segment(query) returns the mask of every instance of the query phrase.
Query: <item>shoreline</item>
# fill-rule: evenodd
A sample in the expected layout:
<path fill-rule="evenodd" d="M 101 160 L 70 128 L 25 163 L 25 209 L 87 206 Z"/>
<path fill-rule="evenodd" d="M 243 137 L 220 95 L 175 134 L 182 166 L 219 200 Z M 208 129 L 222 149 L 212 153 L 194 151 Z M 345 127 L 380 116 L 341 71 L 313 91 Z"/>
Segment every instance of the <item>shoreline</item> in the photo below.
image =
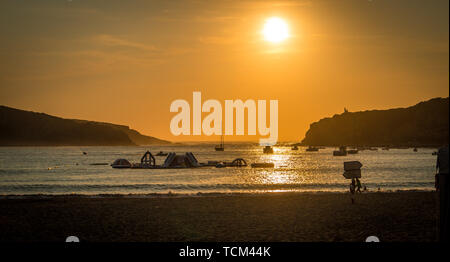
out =
<path fill-rule="evenodd" d="M 16 194 L 0 195 L 0 200 L 7 199 L 32 199 L 73 198 L 84 198 L 93 199 L 97 198 L 101 199 L 110 198 L 165 198 L 167 197 L 174 198 L 218 197 L 225 196 L 230 197 L 272 195 L 301 195 L 334 194 L 349 194 L 349 191 L 276 191 L 272 192 L 208 192 L 186 193 L 142 193 L 144 194 L 139 193 L 95 194 L 81 194 L 79 193 L 69 194 Z M 356 194 L 356 196 L 363 194 L 376 194 L 417 193 L 437 192 L 433 189 L 402 189 L 398 190 L 393 190 L 371 191 Z"/>

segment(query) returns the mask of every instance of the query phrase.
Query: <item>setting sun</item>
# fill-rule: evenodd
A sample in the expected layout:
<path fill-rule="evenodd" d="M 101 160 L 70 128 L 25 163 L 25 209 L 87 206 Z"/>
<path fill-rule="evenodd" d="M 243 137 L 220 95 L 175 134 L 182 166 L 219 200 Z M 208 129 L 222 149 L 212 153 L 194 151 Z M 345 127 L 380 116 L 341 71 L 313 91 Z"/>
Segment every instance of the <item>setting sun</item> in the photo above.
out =
<path fill-rule="evenodd" d="M 289 37 L 289 29 L 287 23 L 282 19 L 277 17 L 273 17 L 268 19 L 264 25 L 263 31 L 262 32 L 265 40 L 274 43 L 278 43 L 283 41 Z"/>

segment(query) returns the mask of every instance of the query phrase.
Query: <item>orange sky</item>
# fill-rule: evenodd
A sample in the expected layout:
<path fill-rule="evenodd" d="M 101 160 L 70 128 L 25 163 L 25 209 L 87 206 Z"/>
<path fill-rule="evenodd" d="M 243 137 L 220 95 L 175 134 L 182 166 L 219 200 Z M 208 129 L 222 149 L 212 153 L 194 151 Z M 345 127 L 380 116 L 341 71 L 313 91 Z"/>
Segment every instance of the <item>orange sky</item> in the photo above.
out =
<path fill-rule="evenodd" d="M 383 0 L 253 1 L 80 1 L 15 1 L 6 0 L 0 2 L 0 104 L 65 117 L 109 122 L 127 125 L 146 134 L 173 141 L 202 140 L 217 140 L 217 137 L 172 137 L 169 127 L 170 120 L 176 114 L 169 111 L 170 103 L 176 99 L 192 100 L 192 91 L 201 91 L 204 100 L 247 99 L 279 99 L 279 140 L 301 141 L 311 122 L 342 112 L 345 106 L 351 111 L 405 107 L 430 98 L 449 95 L 449 26 L 448 1 Z M 289 25 L 291 37 L 282 43 L 275 44 L 264 41 L 260 33 L 266 19 L 273 16 L 283 18 Z M 226 140 L 256 140 L 260 137 L 226 137 Z"/>

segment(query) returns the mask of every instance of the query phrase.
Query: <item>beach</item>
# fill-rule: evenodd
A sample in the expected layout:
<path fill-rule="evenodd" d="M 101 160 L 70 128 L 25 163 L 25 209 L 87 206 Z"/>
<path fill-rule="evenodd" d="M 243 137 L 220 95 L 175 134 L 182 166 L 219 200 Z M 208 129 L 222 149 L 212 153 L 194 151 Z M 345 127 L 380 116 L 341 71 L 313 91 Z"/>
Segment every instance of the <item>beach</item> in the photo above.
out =
<path fill-rule="evenodd" d="M 432 242 L 437 240 L 438 199 L 435 192 L 402 191 L 404 192 L 373 192 L 357 194 L 355 204 L 351 204 L 350 194 L 326 192 L 306 193 L 293 192 L 213 194 L 195 194 L 189 195 L 167 194 L 137 195 L 72 195 L 4 196 L 0 197 L 0 241 L 5 242 L 64 241 L 67 236 L 76 236 L 83 242 L 164 242 L 183 241 L 244 242 L 248 241 L 299 242 L 362 242 L 369 236 L 376 236 L 383 242 Z"/>

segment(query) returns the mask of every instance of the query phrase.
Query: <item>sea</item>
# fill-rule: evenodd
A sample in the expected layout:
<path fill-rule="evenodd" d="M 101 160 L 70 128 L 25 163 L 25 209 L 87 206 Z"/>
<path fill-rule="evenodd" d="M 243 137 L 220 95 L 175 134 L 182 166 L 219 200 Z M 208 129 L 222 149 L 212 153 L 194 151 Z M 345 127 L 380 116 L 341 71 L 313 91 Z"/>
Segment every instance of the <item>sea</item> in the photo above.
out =
<path fill-rule="evenodd" d="M 60 195 L 75 194 L 92 195 L 115 194 L 182 194 L 227 193 L 300 192 L 348 192 L 350 180 L 343 177 L 343 161 L 360 161 L 363 165 L 361 169 L 361 182 L 369 192 L 384 191 L 413 190 L 426 191 L 434 189 L 434 180 L 436 156 L 431 154 L 437 149 L 419 148 L 416 153 L 412 149 L 368 150 L 360 151 L 356 154 L 344 156 L 333 156 L 333 147 L 322 148 L 317 152 L 307 152 L 304 146 L 295 151 L 289 146 L 274 146 L 274 154 L 264 154 L 261 146 L 250 143 L 227 144 L 223 152 L 215 152 L 214 144 L 202 143 L 174 144 L 162 146 L 138 146 L 122 147 L 118 146 L 92 147 L 0 147 L 0 195 Z M 205 163 L 209 161 L 231 161 L 237 158 L 244 158 L 248 164 L 259 162 L 274 162 L 274 168 L 229 167 L 223 168 L 210 167 L 175 169 L 115 169 L 109 165 L 117 159 L 124 158 L 133 163 L 139 163 L 142 156 L 148 150 L 154 154 L 161 151 L 182 154 L 191 151 L 200 162 Z M 166 157 L 155 156 L 157 164 L 162 164 Z"/>

